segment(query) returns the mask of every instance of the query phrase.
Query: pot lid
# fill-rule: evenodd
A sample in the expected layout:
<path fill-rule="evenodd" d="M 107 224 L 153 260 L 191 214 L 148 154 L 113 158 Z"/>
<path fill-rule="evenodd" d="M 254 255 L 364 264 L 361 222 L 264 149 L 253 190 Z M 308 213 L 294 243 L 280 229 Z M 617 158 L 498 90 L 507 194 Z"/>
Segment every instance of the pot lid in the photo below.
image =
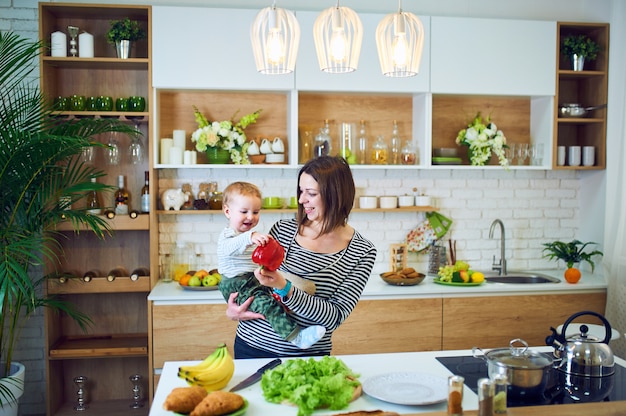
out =
<path fill-rule="evenodd" d="M 528 344 L 523 340 L 519 339 L 515 339 L 510 342 L 509 348 L 501 348 L 491 350 L 485 354 L 486 359 L 500 365 L 511 368 L 530 369 L 542 369 L 553 364 L 553 360 L 550 356 L 537 352 L 528 349 Z M 514 345 L 518 343 L 523 345 L 520 347 Z"/>

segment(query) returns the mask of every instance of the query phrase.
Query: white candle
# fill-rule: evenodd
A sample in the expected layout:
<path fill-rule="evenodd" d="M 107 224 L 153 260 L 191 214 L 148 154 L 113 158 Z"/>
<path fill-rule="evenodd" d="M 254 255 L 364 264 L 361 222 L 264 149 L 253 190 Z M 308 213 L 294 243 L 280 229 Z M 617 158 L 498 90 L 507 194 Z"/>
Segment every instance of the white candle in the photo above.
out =
<path fill-rule="evenodd" d="M 173 145 L 180 148 L 184 150 L 186 149 L 186 131 L 184 130 L 174 130 L 173 133 L 173 139 L 174 143 Z"/>
<path fill-rule="evenodd" d="M 183 164 L 186 165 L 191 165 L 192 160 L 191 151 L 187 150 L 185 150 L 183 156 Z"/>
<path fill-rule="evenodd" d="M 51 33 L 51 57 L 67 57 L 67 37 L 65 33 L 58 31 Z"/>
<path fill-rule="evenodd" d="M 197 165 L 197 151 L 193 150 L 191 152 L 191 164 L 195 165 L 196 163 Z"/>
<path fill-rule="evenodd" d="M 173 165 L 181 165 L 183 162 L 183 151 L 181 148 L 174 146 L 173 145 L 170 149 L 169 158 L 169 163 Z"/>
<path fill-rule="evenodd" d="M 169 164 L 170 162 L 170 150 L 173 145 L 173 139 L 171 138 L 162 138 L 161 140 L 160 153 L 160 160 L 161 164 Z"/>
<path fill-rule="evenodd" d="M 79 57 L 84 58 L 94 58 L 94 36 L 86 32 L 84 32 L 78 35 L 78 41 Z"/>

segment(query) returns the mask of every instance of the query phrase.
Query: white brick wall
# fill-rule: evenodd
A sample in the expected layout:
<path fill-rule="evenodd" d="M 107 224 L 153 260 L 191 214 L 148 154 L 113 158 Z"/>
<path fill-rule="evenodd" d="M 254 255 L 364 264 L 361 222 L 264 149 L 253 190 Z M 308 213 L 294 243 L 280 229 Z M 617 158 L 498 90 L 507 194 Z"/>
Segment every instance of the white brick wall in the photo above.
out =
<path fill-rule="evenodd" d="M 432 197 L 440 212 L 453 220 L 453 226 L 444 239 L 452 238 L 457 241 L 457 258 L 469 261 L 475 270 L 490 270 L 494 254 L 499 258 L 499 231 L 495 232 L 494 239 L 488 239 L 490 225 L 497 217 L 505 223 L 506 255 L 510 269 L 556 268 L 557 264 L 542 258 L 542 243 L 552 240 L 574 238 L 579 225 L 579 184 L 576 173 L 571 171 L 503 170 L 468 169 L 403 171 L 399 170 L 356 170 L 354 172 L 358 195 L 399 195 L 412 192 L 413 188 Z M 196 193 L 201 182 L 217 181 L 220 190 L 234 180 L 247 180 L 259 186 L 265 196 L 275 195 L 287 198 L 296 194 L 297 168 L 258 170 L 234 169 L 183 170 L 164 170 L 159 172 L 159 190 L 180 186 L 189 182 Z M 160 220 L 160 254 L 170 253 L 176 241 L 184 241 L 195 245 L 198 252 L 203 254 L 207 266 L 217 266 L 216 243 L 218 233 L 226 223 L 223 215 L 182 215 L 161 215 Z M 421 214 L 401 212 L 369 213 L 358 212 L 351 215 L 349 222 L 363 234 L 374 242 L 379 250 L 374 272 L 379 273 L 389 269 L 389 245 L 404 242 L 408 232 L 418 224 Z M 275 221 L 294 214 L 281 214 L 264 211 L 258 229 L 266 233 Z M 427 270 L 428 255 L 410 252 L 409 263 L 420 270 Z"/>

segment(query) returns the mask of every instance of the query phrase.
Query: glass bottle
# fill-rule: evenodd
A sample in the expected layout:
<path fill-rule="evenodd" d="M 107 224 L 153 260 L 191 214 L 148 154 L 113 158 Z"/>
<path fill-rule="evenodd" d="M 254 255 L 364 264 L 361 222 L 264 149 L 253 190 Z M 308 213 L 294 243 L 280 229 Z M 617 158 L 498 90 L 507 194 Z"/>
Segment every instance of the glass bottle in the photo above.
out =
<path fill-rule="evenodd" d="M 359 164 L 367 164 L 368 139 L 366 131 L 365 120 L 360 120 L 359 134 L 358 139 L 358 158 Z"/>
<path fill-rule="evenodd" d="M 114 195 L 115 215 L 127 215 L 129 212 L 129 199 L 130 199 L 128 191 L 124 187 L 124 175 L 118 175 L 118 188 Z"/>
<path fill-rule="evenodd" d="M 88 282 L 92 280 L 94 278 L 102 275 L 101 271 L 97 269 L 91 269 L 84 273 L 82 279 L 83 281 Z"/>
<path fill-rule="evenodd" d="M 389 164 L 397 165 L 400 164 L 401 139 L 400 139 L 397 121 L 393 120 L 392 134 L 390 139 L 391 159 Z"/>
<path fill-rule="evenodd" d="M 149 276 L 150 274 L 149 269 L 145 267 L 140 267 L 138 268 L 133 270 L 130 275 L 130 280 L 132 281 L 136 281 L 138 280 L 140 276 Z"/>
<path fill-rule="evenodd" d="M 149 176 L 149 172 L 145 170 L 145 181 L 144 185 L 141 190 L 141 212 L 145 213 L 149 213 L 150 211 L 150 197 Z"/>
<path fill-rule="evenodd" d="M 86 203 L 87 212 L 94 215 L 100 215 L 102 212 L 102 208 L 99 195 L 96 190 L 93 190 L 88 193 Z M 89 179 L 91 183 L 96 183 L 96 179 L 97 178 L 93 177 Z"/>
<path fill-rule="evenodd" d="M 172 263 L 170 268 L 173 281 L 180 281 L 181 277 L 187 273 L 190 269 L 190 258 L 191 252 L 190 248 L 188 244 L 184 242 L 178 241 L 175 248 L 171 258 Z"/>
<path fill-rule="evenodd" d="M 383 165 L 388 163 L 388 146 L 385 141 L 383 136 L 378 136 L 372 146 L 371 153 L 371 163 L 377 165 Z"/>
<path fill-rule="evenodd" d="M 328 119 L 324 120 L 324 127 L 320 128 L 318 135 L 315 136 L 313 150 L 313 156 L 316 157 L 327 156 L 331 154 L 332 149 L 330 132 Z"/>
<path fill-rule="evenodd" d="M 354 123 L 341 123 L 339 129 L 339 136 L 340 148 L 339 155 L 345 159 L 350 164 L 355 164 L 357 160 L 353 145 L 353 140 L 355 136 L 356 131 L 356 127 Z"/>
<path fill-rule="evenodd" d="M 114 281 L 116 278 L 124 276 L 128 276 L 128 273 L 125 268 L 121 267 L 116 267 L 108 272 L 107 276 L 107 280 L 110 282 Z"/>
<path fill-rule="evenodd" d="M 401 152 L 401 156 L 400 160 L 402 165 L 413 165 L 417 163 L 417 154 L 416 149 L 414 145 L 410 140 L 406 140 L 402 148 Z"/>

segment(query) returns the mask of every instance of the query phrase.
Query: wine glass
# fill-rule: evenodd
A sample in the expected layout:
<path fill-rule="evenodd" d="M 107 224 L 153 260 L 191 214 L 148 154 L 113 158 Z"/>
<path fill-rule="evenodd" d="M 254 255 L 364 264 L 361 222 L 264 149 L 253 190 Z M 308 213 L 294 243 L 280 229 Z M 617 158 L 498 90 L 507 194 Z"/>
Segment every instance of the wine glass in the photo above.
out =
<path fill-rule="evenodd" d="M 139 164 L 143 161 L 145 153 L 145 149 L 141 139 L 142 134 L 140 128 L 139 121 L 135 119 L 134 123 L 134 127 L 138 135 L 134 135 L 131 139 L 131 142 L 129 146 L 128 151 L 129 158 L 132 164 Z"/>
<path fill-rule="evenodd" d="M 109 132 L 109 139 L 107 144 L 106 153 L 106 161 L 108 165 L 115 166 L 120 163 L 120 159 L 119 142 L 117 138 L 118 132 Z"/>
<path fill-rule="evenodd" d="M 523 165 L 527 157 L 528 159 L 528 144 L 526 143 L 518 143 L 516 146 L 517 165 Z"/>
<path fill-rule="evenodd" d="M 512 165 L 515 157 L 516 151 L 516 144 L 514 143 L 510 143 L 505 149 L 505 156 L 509 165 Z"/>

